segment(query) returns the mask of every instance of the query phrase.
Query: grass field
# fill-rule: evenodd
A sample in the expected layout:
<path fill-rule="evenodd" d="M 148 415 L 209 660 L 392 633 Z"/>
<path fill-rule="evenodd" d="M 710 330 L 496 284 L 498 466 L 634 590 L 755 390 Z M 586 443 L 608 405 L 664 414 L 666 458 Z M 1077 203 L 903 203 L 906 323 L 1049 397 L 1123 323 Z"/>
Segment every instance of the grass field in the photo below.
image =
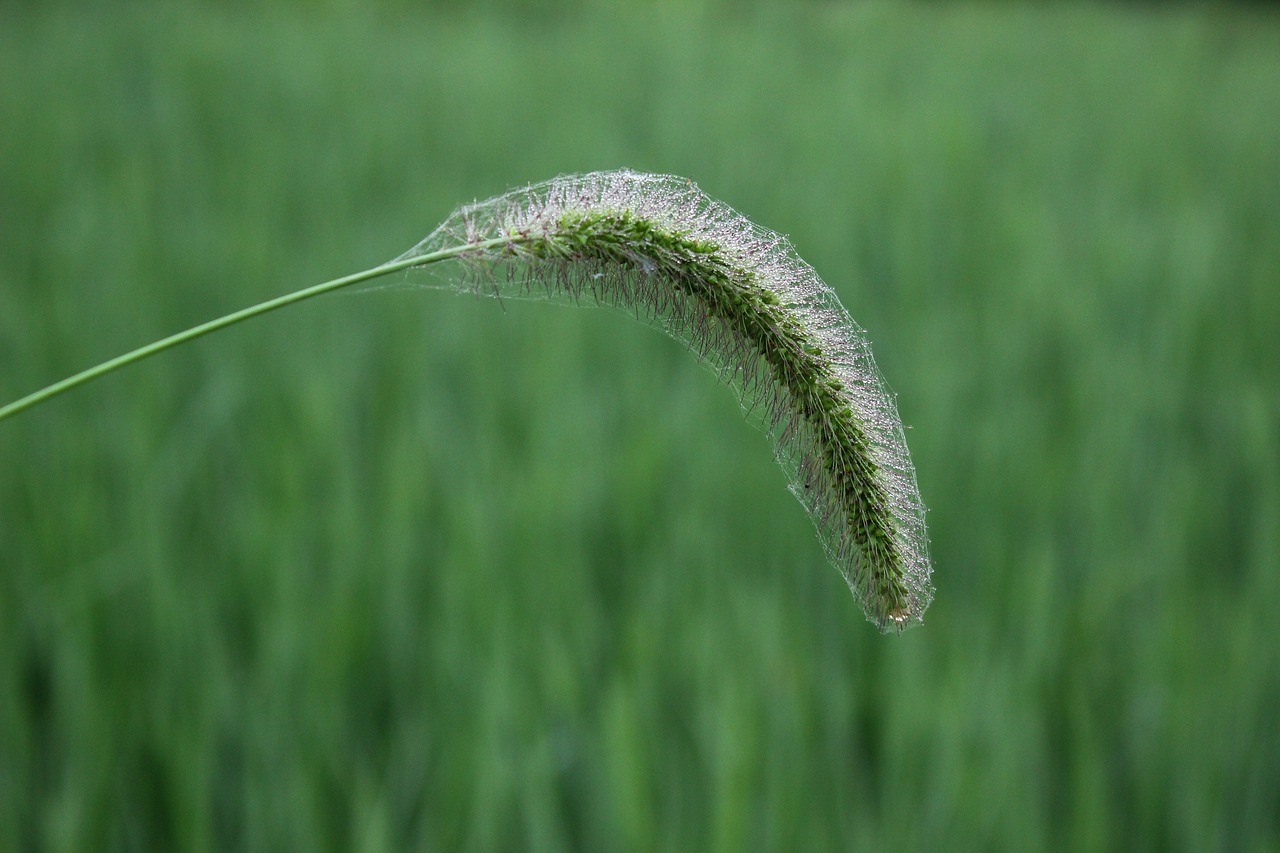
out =
<path fill-rule="evenodd" d="M 1269 851 L 1280 847 L 1280 17 L 1255 9 L 803 3 L 761 11 L 726 5 L 435 11 L 300 3 L 0 8 L 0 404 L 124 350 L 254 301 L 378 263 L 407 249 L 458 204 L 561 173 L 622 166 L 685 175 L 758 222 L 788 234 L 868 331 L 906 423 L 929 515 L 937 597 L 920 630 L 880 637 L 829 564 L 760 434 L 744 424 L 733 396 L 673 341 L 617 312 L 474 299 L 410 287 L 331 296 L 219 334 L 0 424 L 0 848 L 18 850 L 1054 850 Z"/>

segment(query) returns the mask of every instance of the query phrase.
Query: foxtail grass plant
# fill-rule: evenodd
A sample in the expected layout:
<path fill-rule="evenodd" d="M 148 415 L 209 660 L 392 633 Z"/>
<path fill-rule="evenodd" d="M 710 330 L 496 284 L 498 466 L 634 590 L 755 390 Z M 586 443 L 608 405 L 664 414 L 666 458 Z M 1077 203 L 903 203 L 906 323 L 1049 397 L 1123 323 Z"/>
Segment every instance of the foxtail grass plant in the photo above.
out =
<path fill-rule="evenodd" d="M 876 367 L 864 332 L 851 320 L 834 293 L 781 235 L 760 227 L 680 178 L 621 171 L 562 177 L 461 208 L 408 252 L 382 265 L 263 302 L 129 352 L 0 408 L 0 421 L 119 368 L 236 323 L 344 287 L 454 259 L 464 274 L 445 280 L 448 286 L 494 296 L 539 296 L 625 308 L 660 326 L 687 346 L 737 392 L 743 409 L 771 435 L 793 492 L 812 517 L 826 551 L 875 625 L 883 631 L 900 631 L 920 621 L 933 595 L 924 513 L 896 405 Z"/>

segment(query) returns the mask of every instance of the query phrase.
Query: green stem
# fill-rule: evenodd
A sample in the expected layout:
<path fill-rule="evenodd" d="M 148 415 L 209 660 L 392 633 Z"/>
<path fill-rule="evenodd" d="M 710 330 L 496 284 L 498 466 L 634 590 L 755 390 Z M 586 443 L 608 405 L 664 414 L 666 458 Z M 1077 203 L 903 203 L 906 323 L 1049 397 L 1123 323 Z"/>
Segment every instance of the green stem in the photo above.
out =
<path fill-rule="evenodd" d="M 471 251 L 481 251 L 517 242 L 519 238 L 503 237 L 476 243 L 456 246 L 410 258 L 397 260 L 366 270 L 296 291 L 243 309 L 154 342 L 119 356 L 55 383 L 0 408 L 0 421 L 121 368 L 210 333 L 287 306 L 351 285 L 410 268 L 457 257 Z"/>

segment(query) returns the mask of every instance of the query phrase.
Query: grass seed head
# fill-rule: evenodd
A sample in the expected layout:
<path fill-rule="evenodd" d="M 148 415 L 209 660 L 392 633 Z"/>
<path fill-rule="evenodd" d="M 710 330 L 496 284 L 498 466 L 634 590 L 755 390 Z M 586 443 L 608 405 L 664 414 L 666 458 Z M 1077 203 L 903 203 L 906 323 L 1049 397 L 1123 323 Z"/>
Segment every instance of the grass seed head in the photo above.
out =
<path fill-rule="evenodd" d="M 623 170 L 562 177 L 461 208 L 401 259 L 423 256 L 460 243 L 477 248 L 463 254 L 471 287 L 498 295 L 539 295 L 625 307 L 649 317 L 686 344 L 738 391 L 741 404 L 774 438 L 777 458 L 790 475 L 791 489 L 813 518 L 827 553 L 840 570 L 871 621 L 884 631 L 900 631 L 920 621 L 932 597 L 924 513 L 896 405 L 875 365 L 865 333 L 852 321 L 836 296 L 782 236 L 757 225 L 704 194 L 686 179 Z"/>

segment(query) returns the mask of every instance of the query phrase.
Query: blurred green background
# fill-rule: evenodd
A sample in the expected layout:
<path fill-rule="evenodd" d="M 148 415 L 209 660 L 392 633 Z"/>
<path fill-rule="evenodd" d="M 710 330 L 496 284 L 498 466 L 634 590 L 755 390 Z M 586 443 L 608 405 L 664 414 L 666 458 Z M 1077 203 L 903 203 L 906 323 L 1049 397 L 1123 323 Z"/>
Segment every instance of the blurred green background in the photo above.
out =
<path fill-rule="evenodd" d="M 1262 7 L 847 3 L 455 4 L 294 4 L 2 5 L 0 10 L 0 402 L 205 318 L 397 256 L 461 203 L 566 172 L 625 166 L 688 176 L 759 223 L 787 233 L 870 334 L 905 421 L 929 515 L 937 597 L 923 627 L 898 638 L 877 635 L 825 557 L 761 435 L 744 424 L 733 396 L 675 342 L 617 312 L 481 300 L 414 288 L 331 296 L 205 339 L 0 425 L 0 848 L 18 850 L 1280 850 L 1280 18 Z"/>

